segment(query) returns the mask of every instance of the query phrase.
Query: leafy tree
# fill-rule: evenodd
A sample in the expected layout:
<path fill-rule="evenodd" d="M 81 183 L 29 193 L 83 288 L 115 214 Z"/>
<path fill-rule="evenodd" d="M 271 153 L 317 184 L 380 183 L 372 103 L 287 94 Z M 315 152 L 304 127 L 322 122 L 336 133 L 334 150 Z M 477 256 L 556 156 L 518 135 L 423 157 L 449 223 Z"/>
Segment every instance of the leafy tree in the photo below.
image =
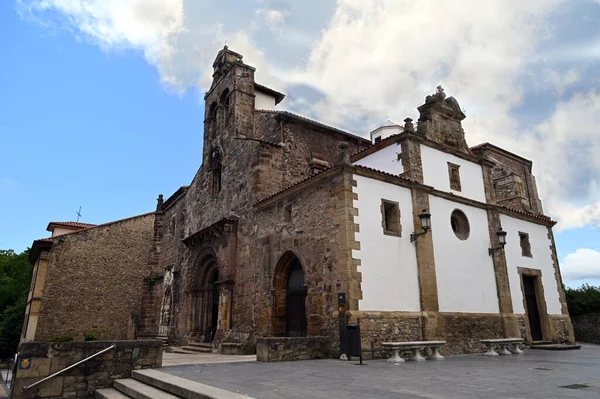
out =
<path fill-rule="evenodd" d="M 565 292 L 570 315 L 577 315 L 594 312 L 600 312 L 600 287 L 592 286 L 588 284 L 585 284 L 580 287 L 575 289 L 566 287 Z"/>
<path fill-rule="evenodd" d="M 26 305 L 26 300 L 29 290 L 32 268 L 28 260 L 29 248 L 20 254 L 15 253 L 13 250 L 0 250 L 0 358 L 9 357 L 16 351 L 19 341 L 23 324 Z"/>

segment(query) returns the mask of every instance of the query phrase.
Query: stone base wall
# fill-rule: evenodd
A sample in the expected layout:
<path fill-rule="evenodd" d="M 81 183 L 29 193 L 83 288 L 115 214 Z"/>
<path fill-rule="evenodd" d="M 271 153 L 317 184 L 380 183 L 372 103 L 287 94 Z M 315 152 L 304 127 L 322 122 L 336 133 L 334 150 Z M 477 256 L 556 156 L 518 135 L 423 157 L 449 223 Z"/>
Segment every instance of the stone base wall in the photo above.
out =
<path fill-rule="evenodd" d="M 600 312 L 597 313 L 590 313 L 581 315 L 571 316 L 572 323 L 574 331 L 575 340 L 582 342 L 600 344 Z"/>
<path fill-rule="evenodd" d="M 368 359 L 374 359 L 388 358 L 392 352 L 381 347 L 382 342 L 401 341 L 444 340 L 448 342 L 441 350 L 442 355 L 449 355 L 485 352 L 485 346 L 480 343 L 480 339 L 515 337 L 524 337 L 524 318 L 518 315 L 511 315 L 503 317 L 499 314 L 448 313 L 425 312 L 421 313 L 401 312 L 352 311 L 349 318 L 349 322 L 355 322 L 360 318 L 363 358 Z"/>
<path fill-rule="evenodd" d="M 154 368 L 161 367 L 162 363 L 163 343 L 157 340 L 137 340 L 135 341 L 101 341 L 53 343 L 45 343 L 31 342 L 22 344 L 19 353 L 19 363 L 15 377 L 12 399 L 31 398 L 92 398 L 96 389 L 111 387 L 114 379 L 131 377 L 131 372 L 135 369 Z M 112 345 L 116 344 L 115 348 L 83 363 L 23 392 L 21 389 L 94 354 Z"/>
<path fill-rule="evenodd" d="M 322 359 L 329 358 L 333 355 L 331 350 L 330 339 L 327 337 L 266 337 L 262 338 L 258 338 L 256 347 L 257 357 L 258 361 L 268 362 L 281 361 L 301 360 Z"/>

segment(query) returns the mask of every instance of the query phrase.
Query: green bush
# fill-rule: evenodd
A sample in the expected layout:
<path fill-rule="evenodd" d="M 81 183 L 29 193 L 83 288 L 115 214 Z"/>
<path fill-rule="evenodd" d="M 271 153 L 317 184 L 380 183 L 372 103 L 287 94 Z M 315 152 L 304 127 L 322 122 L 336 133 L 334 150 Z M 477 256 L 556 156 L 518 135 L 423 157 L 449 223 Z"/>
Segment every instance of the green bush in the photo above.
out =
<path fill-rule="evenodd" d="M 93 341 L 97 340 L 97 338 L 95 334 L 91 333 L 86 333 L 84 336 L 84 341 Z"/>
<path fill-rule="evenodd" d="M 570 315 L 577 315 L 595 312 L 600 312 L 600 287 L 585 284 L 580 287 L 575 289 L 570 288 L 566 288 L 565 291 L 568 307 Z"/>
<path fill-rule="evenodd" d="M 70 334 L 66 334 L 62 335 L 49 339 L 49 342 L 68 342 L 73 341 L 73 336 Z"/>

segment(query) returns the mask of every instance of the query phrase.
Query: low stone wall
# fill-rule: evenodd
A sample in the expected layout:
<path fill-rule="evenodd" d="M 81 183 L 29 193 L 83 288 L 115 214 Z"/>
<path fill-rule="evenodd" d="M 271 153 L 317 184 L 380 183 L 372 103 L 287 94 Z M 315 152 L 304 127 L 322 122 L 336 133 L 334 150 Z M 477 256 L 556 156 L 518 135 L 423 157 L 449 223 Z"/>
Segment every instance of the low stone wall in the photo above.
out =
<path fill-rule="evenodd" d="M 328 337 L 265 337 L 257 339 L 256 349 L 258 361 L 268 362 L 281 361 L 321 359 L 330 358 L 332 354 L 330 340 Z"/>
<path fill-rule="evenodd" d="M 574 333 L 576 341 L 590 343 L 600 344 L 600 312 L 596 313 L 589 313 L 581 315 L 571 316 L 571 320 L 573 325 Z"/>
<path fill-rule="evenodd" d="M 138 340 L 134 341 L 77 341 L 61 343 L 51 343 L 31 342 L 22 344 L 19 351 L 19 363 L 15 377 L 12 399 L 31 398 L 81 398 L 92 397 L 95 389 L 111 387 L 114 379 L 130 377 L 132 370 L 139 369 L 160 367 L 162 363 L 163 342 L 156 340 Z M 22 387 L 32 384 L 112 345 L 116 344 L 115 348 L 83 363 L 23 392 Z"/>

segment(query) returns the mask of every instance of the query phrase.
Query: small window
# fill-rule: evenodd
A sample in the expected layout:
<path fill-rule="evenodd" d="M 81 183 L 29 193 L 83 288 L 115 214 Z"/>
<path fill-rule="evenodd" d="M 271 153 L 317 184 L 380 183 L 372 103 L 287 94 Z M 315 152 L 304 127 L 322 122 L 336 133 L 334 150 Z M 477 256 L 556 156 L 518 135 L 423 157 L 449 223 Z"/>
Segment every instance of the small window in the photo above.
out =
<path fill-rule="evenodd" d="M 468 219 L 465 214 L 461 210 L 456 209 L 452 212 L 450 221 L 452 230 L 458 239 L 465 240 L 469 238 L 470 232 L 470 225 Z"/>
<path fill-rule="evenodd" d="M 176 219 L 174 215 L 171 219 L 169 229 L 170 234 L 173 235 L 175 234 L 176 226 Z"/>
<path fill-rule="evenodd" d="M 381 142 L 382 139 L 381 136 L 379 136 L 374 139 L 374 143 L 376 144 L 380 142 Z"/>
<path fill-rule="evenodd" d="M 400 212 L 399 208 L 399 204 L 396 202 L 384 200 L 382 198 L 382 204 L 381 206 L 383 221 L 382 220 L 384 234 L 389 235 L 401 236 Z"/>
<path fill-rule="evenodd" d="M 460 165 L 453 164 L 448 162 L 448 167 L 450 186 L 451 190 L 457 191 L 461 191 L 461 186 L 460 173 L 459 171 Z"/>
<path fill-rule="evenodd" d="M 288 222 L 292 220 L 292 205 L 288 205 L 284 207 L 284 221 Z"/>
<path fill-rule="evenodd" d="M 522 252 L 522 256 L 527 257 L 532 257 L 530 241 L 529 240 L 529 233 L 519 232 L 520 244 Z"/>

